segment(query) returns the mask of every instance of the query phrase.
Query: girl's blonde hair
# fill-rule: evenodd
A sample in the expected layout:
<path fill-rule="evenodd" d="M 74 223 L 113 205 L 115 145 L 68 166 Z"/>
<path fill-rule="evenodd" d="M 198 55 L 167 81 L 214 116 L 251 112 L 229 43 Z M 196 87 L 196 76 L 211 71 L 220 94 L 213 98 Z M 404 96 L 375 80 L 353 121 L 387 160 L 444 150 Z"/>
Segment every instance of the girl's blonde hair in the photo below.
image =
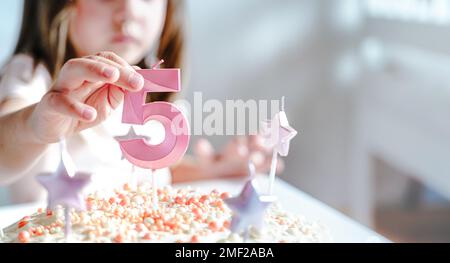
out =
<path fill-rule="evenodd" d="M 48 69 L 54 79 L 63 65 L 69 59 L 76 57 L 74 49 L 68 38 L 69 19 L 68 18 L 70 5 L 75 3 L 71 0 L 25 0 L 24 5 L 21 31 L 14 55 L 23 54 L 30 55 L 34 60 L 35 66 L 41 63 Z M 182 6 L 180 0 L 168 0 L 166 16 L 165 22 L 158 46 L 157 55 L 158 58 L 163 58 L 165 62 L 162 66 L 168 68 L 181 67 L 183 52 L 182 15 Z M 172 93 L 153 93 L 149 101 L 168 100 L 172 97 Z M 138 65 L 143 68 L 149 68 L 144 58 Z"/>

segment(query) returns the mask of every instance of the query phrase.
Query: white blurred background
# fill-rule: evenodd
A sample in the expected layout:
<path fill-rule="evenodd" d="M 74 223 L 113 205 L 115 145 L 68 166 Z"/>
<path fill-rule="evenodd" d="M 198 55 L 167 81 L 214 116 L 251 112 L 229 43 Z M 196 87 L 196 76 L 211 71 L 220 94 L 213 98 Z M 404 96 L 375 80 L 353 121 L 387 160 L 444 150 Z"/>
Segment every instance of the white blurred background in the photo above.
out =
<path fill-rule="evenodd" d="M 300 134 L 292 141 L 290 155 L 285 159 L 286 169 L 280 177 L 320 200 L 371 227 L 395 241 L 450 241 L 450 39 L 450 0 L 335 0 L 245 0 L 212 1 L 190 0 L 186 2 L 188 32 L 189 84 L 185 96 L 191 100 L 193 91 L 202 91 L 204 99 L 277 99 L 286 95 L 286 110 L 291 124 Z M 0 3 L 0 64 L 9 56 L 17 38 L 21 11 L 21 1 L 5 0 Z M 210 138 L 218 148 L 229 138 L 222 137 Z M 0 191 L 0 204 L 7 204 L 6 191 Z"/>

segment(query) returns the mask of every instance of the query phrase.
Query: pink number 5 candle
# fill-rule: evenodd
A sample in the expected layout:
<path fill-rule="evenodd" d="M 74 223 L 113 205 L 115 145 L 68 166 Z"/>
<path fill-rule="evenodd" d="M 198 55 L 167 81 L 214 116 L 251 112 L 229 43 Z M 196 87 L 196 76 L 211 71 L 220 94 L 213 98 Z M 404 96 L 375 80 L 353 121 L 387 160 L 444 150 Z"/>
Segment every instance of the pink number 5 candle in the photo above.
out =
<path fill-rule="evenodd" d="M 144 88 L 138 92 L 131 92 L 125 91 L 123 112 L 122 119 L 123 123 L 142 125 L 151 120 L 159 121 L 163 125 L 165 132 L 165 138 L 160 144 L 154 145 L 149 144 L 143 138 L 127 140 L 119 142 L 122 151 L 125 158 L 133 164 L 140 167 L 154 170 L 170 166 L 182 158 L 186 151 L 189 143 L 189 129 L 188 122 L 185 116 L 175 105 L 168 102 L 161 102 L 145 103 L 146 96 L 148 92 L 180 92 L 180 69 L 146 69 L 136 71 L 143 76 L 145 81 Z"/>

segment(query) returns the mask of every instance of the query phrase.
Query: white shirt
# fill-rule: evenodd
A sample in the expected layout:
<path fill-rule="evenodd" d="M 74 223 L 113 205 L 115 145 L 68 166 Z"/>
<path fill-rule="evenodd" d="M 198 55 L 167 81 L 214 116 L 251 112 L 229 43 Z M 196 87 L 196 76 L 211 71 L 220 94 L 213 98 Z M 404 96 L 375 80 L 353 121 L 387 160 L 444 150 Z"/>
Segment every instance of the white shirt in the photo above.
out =
<path fill-rule="evenodd" d="M 80 134 L 67 139 L 67 148 L 78 170 L 92 173 L 92 182 L 86 191 L 103 190 L 119 187 L 125 183 L 132 183 L 144 181 L 151 181 L 150 171 L 136 166 L 132 174 L 132 165 L 125 159 L 121 160 L 122 154 L 118 143 L 113 137 L 126 134 L 131 125 L 121 123 L 122 109 L 121 104 L 111 115 L 108 119 L 98 126 L 82 131 Z M 40 63 L 33 73 L 33 59 L 25 55 L 18 55 L 7 65 L 0 83 L 0 101 L 9 98 L 19 98 L 25 100 L 29 106 L 39 102 L 44 94 L 49 90 L 52 81 L 48 70 Z M 47 197 L 44 189 L 35 181 L 35 176 L 42 173 L 55 171 L 59 162 L 59 144 L 52 144 L 34 166 L 29 170 L 17 181 L 8 187 L 12 203 L 35 201 Z M 171 183 L 170 169 L 166 168 L 155 171 L 156 182 L 159 187 Z M 152 134 L 144 134 L 152 138 L 164 136 L 160 134 L 163 130 L 151 123 L 147 123 L 144 127 L 135 126 L 137 134 L 142 130 L 151 130 Z"/>

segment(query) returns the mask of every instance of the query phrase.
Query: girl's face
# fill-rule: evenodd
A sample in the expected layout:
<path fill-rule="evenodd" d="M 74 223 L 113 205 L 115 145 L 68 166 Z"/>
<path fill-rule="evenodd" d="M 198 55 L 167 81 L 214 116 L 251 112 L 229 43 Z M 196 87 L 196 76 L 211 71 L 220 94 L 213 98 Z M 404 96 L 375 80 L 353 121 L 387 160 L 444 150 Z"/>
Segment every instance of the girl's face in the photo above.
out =
<path fill-rule="evenodd" d="M 146 56 L 155 45 L 160 36 L 165 20 L 167 0 L 76 0 L 73 13 L 70 18 L 69 38 L 78 56 L 83 56 L 95 54 L 101 51 L 110 51 L 114 52 L 126 60 L 129 64 L 136 64 Z"/>

